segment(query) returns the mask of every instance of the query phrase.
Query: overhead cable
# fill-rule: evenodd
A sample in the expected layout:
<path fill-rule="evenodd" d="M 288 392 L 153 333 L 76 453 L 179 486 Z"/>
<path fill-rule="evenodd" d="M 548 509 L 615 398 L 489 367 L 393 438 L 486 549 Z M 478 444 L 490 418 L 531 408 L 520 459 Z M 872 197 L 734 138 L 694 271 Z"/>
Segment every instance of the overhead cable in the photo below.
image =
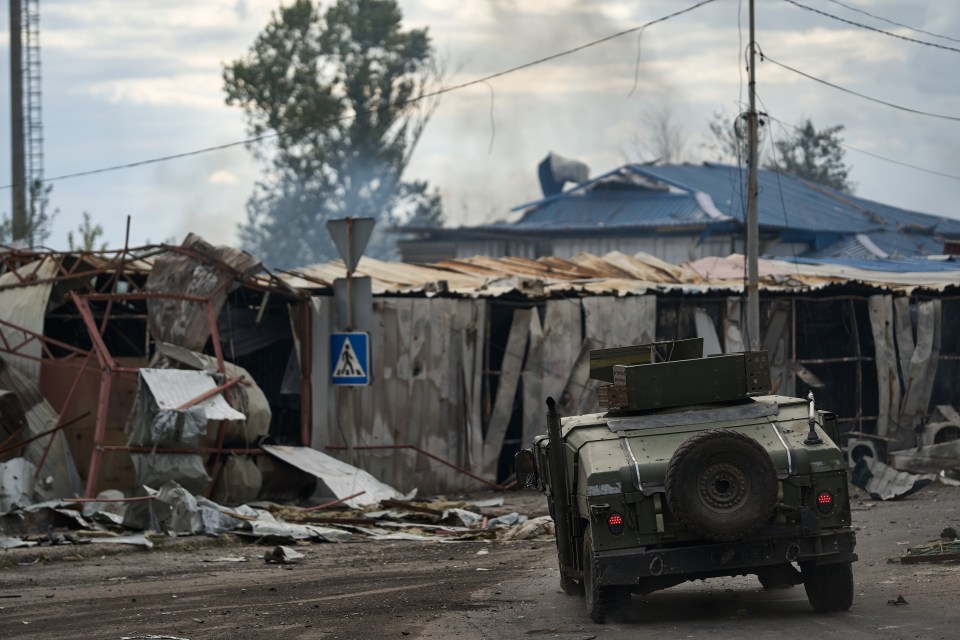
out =
<path fill-rule="evenodd" d="M 960 117 L 934 113 L 902 106 L 879 99 L 827 81 L 799 70 L 773 59 L 768 55 L 761 52 L 761 60 L 766 60 L 784 69 L 824 85 L 867 100 L 886 106 L 903 111 L 919 115 L 953 121 L 960 121 Z"/>
<path fill-rule="evenodd" d="M 561 58 L 639 31 L 695 10 L 717 0 L 701 0 L 692 5 L 672 13 L 650 21 L 642 25 L 630 28 L 563 51 L 559 52 L 479 78 L 426 93 L 399 103 L 398 106 L 406 106 L 427 99 L 476 85 Z M 279 133 L 275 132 L 243 140 L 145 160 L 46 178 L 41 182 L 45 183 L 125 169 L 162 162 L 253 143 L 277 137 Z M 366 111 L 357 112 L 331 119 L 319 124 L 324 126 L 352 119 L 362 114 L 377 113 L 377 107 Z M 1 186 L 0 190 L 13 188 L 13 184 Z"/>
<path fill-rule="evenodd" d="M 934 37 L 960 43 L 960 39 L 928 31 L 891 20 L 887 18 L 870 13 L 866 11 L 837 0 L 828 0 L 828 1 L 843 7 L 851 11 L 856 12 L 886 23 L 896 26 L 908 29 Z"/>
<path fill-rule="evenodd" d="M 885 156 L 856 147 L 843 142 L 836 143 L 843 148 L 875 158 L 884 161 L 923 172 L 960 181 L 960 175 L 951 174 L 938 171 L 901 161 Z M 784 128 L 789 127 L 797 131 L 802 131 L 802 129 L 796 125 L 779 119 L 766 113 L 765 116 L 769 119 L 777 123 Z"/>
<path fill-rule="evenodd" d="M 927 46 L 960 53 L 960 48 L 920 40 L 897 34 L 851 20 L 840 17 L 835 15 L 800 3 L 795 0 L 784 0 L 784 1 L 797 7 L 832 19 L 838 21 L 882 34 L 892 37 L 911 42 Z"/>

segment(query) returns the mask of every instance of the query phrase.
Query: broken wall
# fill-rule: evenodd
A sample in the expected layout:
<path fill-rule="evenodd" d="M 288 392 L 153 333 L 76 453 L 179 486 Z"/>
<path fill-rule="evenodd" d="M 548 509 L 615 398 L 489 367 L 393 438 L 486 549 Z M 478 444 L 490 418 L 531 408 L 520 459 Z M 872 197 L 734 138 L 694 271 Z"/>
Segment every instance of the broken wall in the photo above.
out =
<path fill-rule="evenodd" d="M 374 301 L 375 322 L 371 332 L 371 384 L 366 387 L 331 387 L 330 382 L 330 334 L 333 329 L 333 299 L 314 297 L 313 374 L 315 395 L 313 447 L 334 453 L 403 491 L 415 488 L 428 493 L 479 488 L 479 482 L 426 456 L 407 449 L 366 450 L 361 447 L 413 445 L 491 481 L 495 481 L 509 427 L 519 421 L 524 444 L 544 431 L 545 397 L 554 396 L 569 413 L 598 411 L 594 382 L 589 379 L 589 350 L 651 341 L 655 334 L 656 296 L 599 296 L 542 301 L 532 308 L 493 304 L 488 300 L 436 298 L 379 298 Z M 506 316 L 495 320 L 506 329 L 492 344 L 486 319 L 491 309 Z M 488 351 L 502 352 L 497 372 L 486 370 L 484 362 Z M 485 383 L 491 385 L 488 402 L 483 401 Z"/>
<path fill-rule="evenodd" d="M 361 449 L 357 447 L 380 447 L 415 446 L 464 468 L 478 467 L 482 456 L 482 431 L 480 423 L 480 392 L 483 358 L 484 300 L 436 298 L 382 298 L 374 301 L 374 324 L 370 332 L 370 386 L 361 387 L 335 387 L 331 385 L 329 344 L 333 320 L 332 298 L 314 298 L 312 378 L 315 390 L 313 447 L 325 452 L 330 445 L 347 449 L 335 452 L 339 458 L 367 470 L 381 480 L 404 491 L 414 488 L 429 492 L 470 487 L 473 482 L 448 467 L 408 448 Z"/>

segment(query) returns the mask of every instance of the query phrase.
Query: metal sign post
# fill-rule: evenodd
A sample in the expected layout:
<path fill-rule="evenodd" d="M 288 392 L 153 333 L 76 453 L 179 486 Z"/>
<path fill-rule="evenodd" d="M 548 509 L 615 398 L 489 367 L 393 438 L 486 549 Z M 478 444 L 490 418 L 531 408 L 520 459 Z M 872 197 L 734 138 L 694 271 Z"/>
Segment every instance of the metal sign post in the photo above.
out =
<path fill-rule="evenodd" d="M 346 266 L 347 294 L 348 299 L 347 310 L 347 331 L 352 331 L 354 327 L 353 273 L 368 242 L 375 223 L 375 218 L 347 218 L 328 220 L 326 226 Z"/>
<path fill-rule="evenodd" d="M 353 274 L 371 235 L 375 222 L 373 218 L 348 218 L 328 220 L 326 226 L 344 262 L 346 269 L 345 288 L 343 278 L 334 282 L 334 295 L 336 306 L 336 322 L 338 331 L 331 334 L 330 363 L 331 383 L 337 386 L 367 386 L 370 382 L 370 347 L 369 334 L 362 329 L 369 329 L 372 316 L 370 308 L 361 308 L 358 319 L 356 304 L 358 295 L 365 307 L 372 307 L 370 278 L 358 278 L 355 286 Z M 353 398 L 349 393 L 346 398 L 352 408 Z M 351 417 L 351 429 L 356 421 Z M 359 318 L 360 331 L 357 326 Z"/>

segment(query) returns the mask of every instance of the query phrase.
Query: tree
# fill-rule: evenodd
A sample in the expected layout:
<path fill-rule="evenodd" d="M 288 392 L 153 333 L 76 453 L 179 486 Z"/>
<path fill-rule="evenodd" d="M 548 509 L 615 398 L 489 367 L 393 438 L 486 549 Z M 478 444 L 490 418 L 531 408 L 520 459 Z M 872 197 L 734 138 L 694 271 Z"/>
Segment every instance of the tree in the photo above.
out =
<path fill-rule="evenodd" d="M 725 110 L 714 111 L 708 125 L 710 134 L 702 146 L 716 162 L 724 162 L 732 164 L 744 164 L 746 157 L 746 137 L 740 135 L 742 130 L 738 125 L 740 118 L 732 119 Z"/>
<path fill-rule="evenodd" d="M 442 219 L 439 196 L 422 182 L 406 182 L 401 178 L 436 104 L 436 100 L 419 100 L 440 77 L 426 29 L 401 29 L 402 14 L 395 0 L 338 0 L 323 13 L 309 0 L 296 0 L 276 11 L 245 57 L 226 66 L 223 73 L 227 104 L 242 107 L 251 136 L 257 139 L 249 147 L 268 169 L 247 203 L 248 221 L 239 229 L 242 245 L 274 266 L 304 265 L 337 256 L 323 222 L 329 218 L 370 216 L 379 221 L 367 253 L 389 258 L 394 241 L 384 239 L 384 227 L 400 224 L 417 212 L 436 222 Z"/>
<path fill-rule="evenodd" d="M 675 108 L 669 101 L 664 100 L 646 108 L 641 114 L 642 130 L 638 131 L 635 137 L 636 147 L 641 156 L 646 156 L 657 162 L 668 164 L 681 162 L 686 160 L 687 150 L 687 134 L 677 117 Z"/>
<path fill-rule="evenodd" d="M 29 185 L 27 204 L 26 219 L 27 235 L 22 239 L 27 247 L 42 245 L 50 235 L 50 224 L 59 211 L 57 210 L 49 211 L 50 201 L 50 194 L 52 190 L 52 185 L 44 185 L 42 181 L 36 180 Z M 0 243 L 9 243 L 13 241 L 13 227 L 11 218 L 5 213 L 0 220 Z"/>
<path fill-rule="evenodd" d="M 97 242 L 104 234 L 103 226 L 98 223 L 93 225 L 89 212 L 83 211 L 83 221 L 78 227 L 77 231 L 81 242 L 75 244 L 75 240 L 73 231 L 68 231 L 68 246 L 70 251 L 103 251 L 108 247 L 106 242 L 100 243 L 99 250 L 97 247 Z"/>
<path fill-rule="evenodd" d="M 748 122 L 744 113 L 732 116 L 725 110 L 713 111 L 711 119 L 708 123 L 710 133 L 705 142 L 700 146 L 717 162 L 739 165 L 746 165 L 748 158 Z M 764 128 L 766 124 L 766 118 L 761 115 L 758 119 L 758 155 L 762 164 Z"/>
<path fill-rule="evenodd" d="M 842 140 L 839 134 L 844 129 L 844 125 L 838 125 L 821 130 L 817 130 L 808 118 L 803 124 L 795 129 L 795 133 L 786 139 L 777 140 L 774 145 L 776 150 L 774 162 L 769 164 L 768 168 L 784 171 L 798 177 L 830 187 L 842 192 L 852 193 L 855 185 L 848 180 L 849 168 L 844 161 L 844 150 L 841 146 Z"/>

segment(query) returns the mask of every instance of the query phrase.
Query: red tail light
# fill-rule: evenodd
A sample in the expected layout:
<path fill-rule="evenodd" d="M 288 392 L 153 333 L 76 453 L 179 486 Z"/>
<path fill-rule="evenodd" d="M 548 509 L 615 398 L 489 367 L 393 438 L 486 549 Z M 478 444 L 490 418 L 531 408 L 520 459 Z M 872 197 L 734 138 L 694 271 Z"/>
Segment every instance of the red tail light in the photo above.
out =
<path fill-rule="evenodd" d="M 613 512 L 608 515 L 607 522 L 609 530 L 614 534 L 617 535 L 621 533 L 624 526 L 624 519 L 622 515 L 616 512 Z"/>
<path fill-rule="evenodd" d="M 828 513 L 833 510 L 834 502 L 834 496 L 828 491 L 821 491 L 817 496 L 817 506 L 820 511 L 824 513 Z"/>

